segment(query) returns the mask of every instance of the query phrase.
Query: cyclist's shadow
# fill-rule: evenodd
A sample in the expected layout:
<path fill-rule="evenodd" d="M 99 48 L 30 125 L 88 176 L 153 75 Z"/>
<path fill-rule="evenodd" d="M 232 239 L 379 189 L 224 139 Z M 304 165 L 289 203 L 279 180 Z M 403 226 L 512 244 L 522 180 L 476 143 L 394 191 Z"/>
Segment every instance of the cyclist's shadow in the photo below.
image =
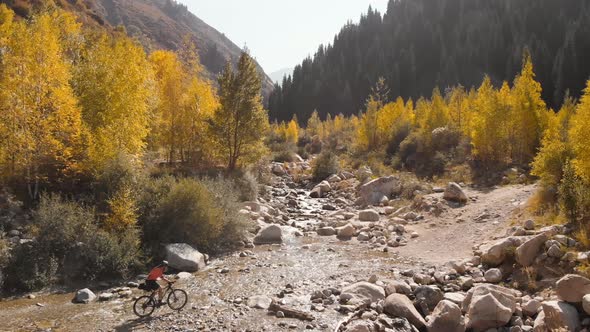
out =
<path fill-rule="evenodd" d="M 159 320 L 159 318 L 165 317 L 173 314 L 169 313 L 155 317 L 151 316 L 142 318 L 139 318 L 127 321 L 120 325 L 116 327 L 115 327 L 114 331 L 119 332 L 124 332 L 135 331 L 144 327 L 149 323 L 153 321 Z"/>

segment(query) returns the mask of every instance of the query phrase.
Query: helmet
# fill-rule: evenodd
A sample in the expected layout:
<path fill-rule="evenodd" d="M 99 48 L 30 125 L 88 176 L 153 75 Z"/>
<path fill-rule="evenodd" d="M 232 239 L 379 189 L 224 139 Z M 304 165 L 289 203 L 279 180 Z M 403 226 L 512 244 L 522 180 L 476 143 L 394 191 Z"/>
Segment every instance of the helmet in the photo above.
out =
<path fill-rule="evenodd" d="M 163 260 L 161 264 L 161 265 L 166 266 L 168 266 L 168 261 L 164 260 Z"/>

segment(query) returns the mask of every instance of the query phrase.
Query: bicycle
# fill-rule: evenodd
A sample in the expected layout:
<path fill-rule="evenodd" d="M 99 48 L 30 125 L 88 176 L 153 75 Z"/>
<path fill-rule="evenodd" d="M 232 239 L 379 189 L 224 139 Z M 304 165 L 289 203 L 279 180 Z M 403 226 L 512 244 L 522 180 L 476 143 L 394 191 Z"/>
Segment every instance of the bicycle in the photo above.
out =
<path fill-rule="evenodd" d="M 166 298 L 167 305 L 173 310 L 178 311 L 182 310 L 188 301 L 188 296 L 185 290 L 179 289 L 174 289 L 173 286 L 174 282 L 169 282 L 167 287 L 164 289 L 163 298 Z M 156 308 L 160 306 L 160 302 L 156 299 L 157 289 L 149 295 L 145 295 L 140 297 L 134 302 L 133 309 L 136 315 L 142 318 L 149 316 L 153 313 Z"/>

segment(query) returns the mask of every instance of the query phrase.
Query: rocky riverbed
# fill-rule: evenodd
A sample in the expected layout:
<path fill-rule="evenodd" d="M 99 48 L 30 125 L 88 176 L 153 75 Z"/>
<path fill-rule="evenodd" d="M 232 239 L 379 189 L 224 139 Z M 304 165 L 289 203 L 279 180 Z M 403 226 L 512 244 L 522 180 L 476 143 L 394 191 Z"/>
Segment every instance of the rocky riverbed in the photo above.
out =
<path fill-rule="evenodd" d="M 0 302 L 0 331 L 351 331 L 359 332 L 388 331 L 464 331 L 466 327 L 476 331 L 542 331 L 560 328 L 579 330 L 590 323 L 584 311 L 585 279 L 562 280 L 562 292 L 554 291 L 555 283 L 584 259 L 584 253 L 574 252 L 576 245 L 568 235 L 567 227 L 542 228 L 525 219 L 523 206 L 535 189 L 535 185 L 518 185 L 493 188 L 463 188 L 455 183 L 442 189 L 423 184 L 415 187 L 411 198 L 399 199 L 409 186 L 397 177 L 381 178 L 367 183 L 359 181 L 367 174 L 340 173 L 317 185 L 306 182 L 294 182 L 288 169 L 275 165 L 271 168 L 277 176 L 258 201 L 245 203 L 243 213 L 253 221 L 251 240 L 244 243 L 244 249 L 231 255 L 211 260 L 206 268 L 191 274 L 183 273 L 177 285 L 189 291 L 189 303 L 181 313 L 160 307 L 151 318 L 137 320 L 132 311 L 133 298 L 142 293 L 130 285 L 104 285 L 92 289 L 98 298 L 86 304 L 72 304 L 75 294 L 42 294 Z"/>

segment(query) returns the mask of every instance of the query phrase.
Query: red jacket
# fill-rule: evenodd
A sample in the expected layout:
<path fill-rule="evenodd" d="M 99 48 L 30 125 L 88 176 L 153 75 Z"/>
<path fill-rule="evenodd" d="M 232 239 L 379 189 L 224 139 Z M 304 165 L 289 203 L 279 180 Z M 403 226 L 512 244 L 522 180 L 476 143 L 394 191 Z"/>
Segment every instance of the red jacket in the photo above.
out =
<path fill-rule="evenodd" d="M 147 280 L 157 280 L 163 276 L 165 267 L 161 267 L 159 266 L 152 269 L 147 278 Z"/>

